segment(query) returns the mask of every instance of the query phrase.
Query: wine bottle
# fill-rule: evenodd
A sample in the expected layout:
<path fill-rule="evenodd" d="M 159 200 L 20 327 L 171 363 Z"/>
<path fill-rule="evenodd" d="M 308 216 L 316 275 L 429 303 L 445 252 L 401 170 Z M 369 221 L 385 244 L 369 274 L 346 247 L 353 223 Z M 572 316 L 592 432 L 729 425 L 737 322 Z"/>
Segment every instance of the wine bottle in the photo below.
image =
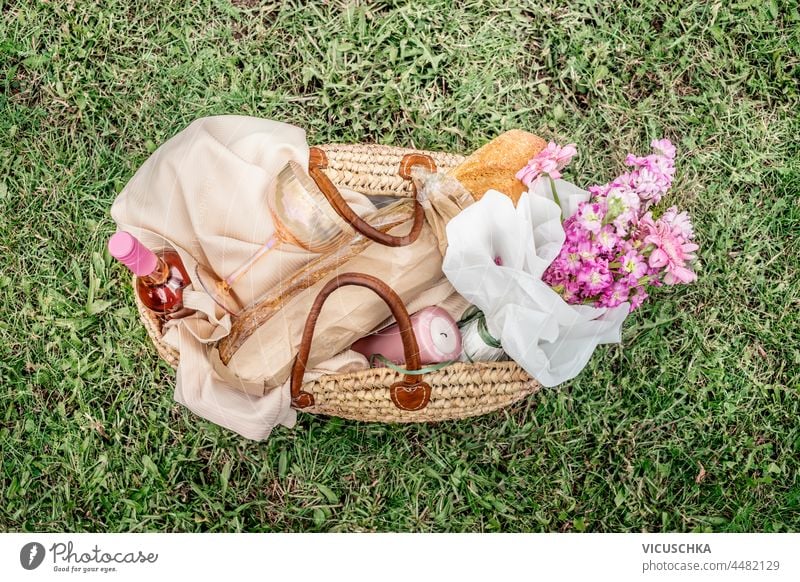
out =
<path fill-rule="evenodd" d="M 130 233 L 120 230 L 109 239 L 108 246 L 111 255 L 129 268 L 136 276 L 136 291 L 143 305 L 148 309 L 163 319 L 173 319 L 186 316 L 195 311 L 183 308 L 183 289 L 190 284 L 190 279 L 178 254 L 173 250 L 151 251 Z"/>

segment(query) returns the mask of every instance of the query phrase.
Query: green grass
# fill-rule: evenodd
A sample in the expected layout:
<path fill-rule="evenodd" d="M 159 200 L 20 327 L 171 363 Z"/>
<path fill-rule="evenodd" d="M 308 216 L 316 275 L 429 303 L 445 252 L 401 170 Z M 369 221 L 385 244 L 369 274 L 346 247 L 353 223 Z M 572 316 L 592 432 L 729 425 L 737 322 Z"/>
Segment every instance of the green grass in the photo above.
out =
<path fill-rule="evenodd" d="M 260 7 L 255 0 L 0 2 L 0 529 L 18 531 L 239 531 L 244 530 L 385 531 L 783 531 L 800 529 L 800 120 L 800 16 L 797 2 L 770 0 L 727 2 L 641 0 L 626 7 L 610 0 L 538 3 L 430 1 L 404 6 L 389 2 Z M 520 127 L 563 142 L 578 142 L 581 154 L 566 176 L 585 184 L 615 176 L 627 151 L 646 151 L 650 138 L 668 136 L 679 146 L 678 175 L 669 199 L 692 212 L 702 249 L 699 283 L 661 291 L 626 323 L 623 346 L 602 346 L 577 380 L 476 420 L 413 426 L 367 424 L 302 415 L 295 430 L 278 429 L 266 443 L 249 442 L 194 416 L 172 401 L 172 371 L 158 360 L 137 320 L 126 273 L 104 253 L 104 241 L 115 228 L 107 212 L 115 196 L 153 149 L 199 116 L 233 112 L 277 119 L 307 127 L 310 142 L 373 142 L 468 153 L 505 129 Z"/>

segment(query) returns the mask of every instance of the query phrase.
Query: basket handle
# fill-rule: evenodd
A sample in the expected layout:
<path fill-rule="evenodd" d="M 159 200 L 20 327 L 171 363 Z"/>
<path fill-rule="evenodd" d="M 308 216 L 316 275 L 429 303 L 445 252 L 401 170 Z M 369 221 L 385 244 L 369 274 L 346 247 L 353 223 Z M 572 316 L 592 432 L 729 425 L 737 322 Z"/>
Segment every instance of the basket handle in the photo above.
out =
<path fill-rule="evenodd" d="M 353 285 L 370 289 L 383 299 L 390 309 L 392 314 L 397 321 L 405 355 L 406 367 L 410 372 L 420 370 L 420 361 L 418 344 L 413 331 L 410 317 L 400 297 L 387 284 L 373 276 L 360 273 L 343 273 L 330 280 L 323 288 L 315 299 L 305 323 L 300 347 L 292 369 L 290 388 L 293 407 L 301 409 L 314 405 L 314 398 L 312 394 L 302 390 L 303 376 L 305 372 L 312 342 L 314 329 L 324 303 L 333 292 L 344 286 Z M 394 404 L 401 410 L 414 411 L 423 409 L 430 401 L 431 387 L 418 375 L 405 374 L 402 381 L 393 384 L 390 388 L 390 396 Z"/>
<path fill-rule="evenodd" d="M 416 185 L 412 185 L 415 200 L 413 222 L 410 232 L 403 236 L 394 236 L 376 229 L 370 225 L 355 213 L 343 198 L 337 188 L 323 171 L 328 165 L 327 155 L 320 147 L 310 147 L 309 174 L 340 217 L 351 225 L 358 232 L 364 236 L 380 244 L 392 247 L 399 247 L 409 245 L 417 239 L 422 229 L 424 220 L 424 211 L 416 196 Z M 401 161 L 399 173 L 404 179 L 410 179 L 410 171 L 412 165 L 419 164 L 425 165 L 431 172 L 436 170 L 435 163 L 431 157 L 423 154 L 407 154 Z"/>

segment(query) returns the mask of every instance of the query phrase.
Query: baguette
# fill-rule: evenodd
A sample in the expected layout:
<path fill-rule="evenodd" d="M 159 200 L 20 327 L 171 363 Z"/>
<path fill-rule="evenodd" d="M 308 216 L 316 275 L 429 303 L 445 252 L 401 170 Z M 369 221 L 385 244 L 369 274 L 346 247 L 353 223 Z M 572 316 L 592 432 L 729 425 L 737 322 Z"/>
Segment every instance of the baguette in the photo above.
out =
<path fill-rule="evenodd" d="M 510 130 L 500 135 L 477 150 L 449 173 L 463 184 L 476 200 L 480 199 L 488 189 L 492 189 L 502 192 L 511 198 L 515 205 L 527 187 L 515 178 L 515 174 L 526 165 L 529 160 L 546 147 L 546 142 L 541 138 L 531 133 L 520 130 Z"/>

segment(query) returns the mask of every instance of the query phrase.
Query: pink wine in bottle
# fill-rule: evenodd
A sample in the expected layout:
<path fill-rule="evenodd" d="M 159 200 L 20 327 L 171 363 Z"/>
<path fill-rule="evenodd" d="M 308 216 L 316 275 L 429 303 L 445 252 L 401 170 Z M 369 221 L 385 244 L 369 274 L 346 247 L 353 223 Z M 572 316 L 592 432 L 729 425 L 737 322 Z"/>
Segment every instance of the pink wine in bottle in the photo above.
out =
<path fill-rule="evenodd" d="M 189 276 L 178 254 L 172 250 L 165 250 L 156 253 L 147 248 L 137 239 L 128 232 L 119 231 L 109 239 L 108 246 L 111 255 L 128 267 L 136 276 L 137 293 L 144 306 L 161 318 L 172 319 L 188 315 L 194 311 L 183 308 L 183 289 L 190 284 Z"/>

